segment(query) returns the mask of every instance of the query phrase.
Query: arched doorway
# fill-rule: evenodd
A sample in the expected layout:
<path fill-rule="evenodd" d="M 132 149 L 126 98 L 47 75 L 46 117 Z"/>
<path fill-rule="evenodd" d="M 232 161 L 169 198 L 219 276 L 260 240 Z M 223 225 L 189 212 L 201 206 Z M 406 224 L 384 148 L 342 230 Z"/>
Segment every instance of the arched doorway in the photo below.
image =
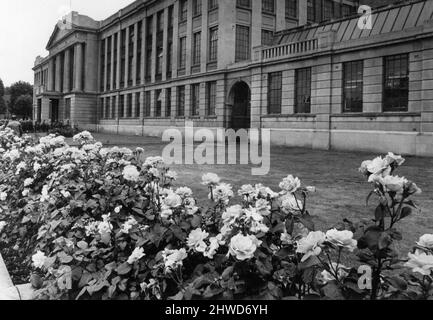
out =
<path fill-rule="evenodd" d="M 241 129 L 250 129 L 251 125 L 251 91 L 247 83 L 240 81 L 234 84 L 230 92 L 230 101 L 232 106 L 230 122 L 230 126 L 229 127 L 236 130 Z"/>

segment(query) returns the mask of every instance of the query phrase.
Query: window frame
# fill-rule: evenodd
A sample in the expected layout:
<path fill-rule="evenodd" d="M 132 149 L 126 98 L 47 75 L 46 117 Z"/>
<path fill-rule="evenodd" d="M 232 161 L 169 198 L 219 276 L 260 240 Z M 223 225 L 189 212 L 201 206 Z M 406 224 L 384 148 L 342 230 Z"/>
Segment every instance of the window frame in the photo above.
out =
<path fill-rule="evenodd" d="M 364 73 L 364 60 L 356 60 L 343 63 L 342 88 L 342 113 L 363 113 L 363 87 L 364 83 L 363 79 Z M 352 97 L 354 91 L 360 93 L 361 101 L 361 108 L 355 108 L 351 105 L 347 108 L 347 98 L 348 96 Z M 348 68 L 350 65 L 350 76 L 351 82 L 355 82 L 354 81 L 353 75 L 361 74 L 360 80 L 355 80 L 358 85 L 356 90 L 351 90 L 349 96 L 347 88 L 348 82 Z M 354 67 L 360 67 L 360 71 L 353 72 Z"/>
<path fill-rule="evenodd" d="M 273 72 L 268 74 L 268 110 L 268 115 L 282 114 L 282 71 Z"/>
<path fill-rule="evenodd" d="M 409 67 L 410 61 L 408 52 L 403 54 L 399 54 L 387 56 L 383 57 L 383 72 L 382 95 L 382 112 L 409 112 L 410 72 Z M 401 65 L 401 58 L 404 58 L 406 67 L 402 73 L 401 67 L 399 71 L 400 78 L 395 78 L 391 81 L 400 81 L 400 87 L 395 87 L 391 90 L 398 92 L 398 101 L 399 99 L 398 107 L 396 108 L 392 106 L 387 108 L 388 99 L 391 97 L 387 97 L 387 81 L 388 77 L 387 73 L 389 70 L 388 63 L 387 65 L 388 59 L 394 59 L 394 63 L 400 57 L 400 67 Z M 405 85 L 404 90 L 401 89 L 402 79 L 404 79 Z M 405 106 L 401 108 L 402 97 L 405 101 Z M 402 91 L 406 93 L 402 96 Z M 401 77 L 402 74 L 406 77 Z"/>
<path fill-rule="evenodd" d="M 236 24 L 235 46 L 235 62 L 238 62 L 247 61 L 251 59 L 251 30 L 250 26 L 242 25 L 238 24 L 237 26 Z M 248 31 L 248 33 L 246 37 L 245 34 L 241 34 L 240 30 Z"/>
<path fill-rule="evenodd" d="M 311 104 L 312 96 L 312 67 L 306 67 L 304 68 L 300 68 L 295 70 L 295 99 L 294 114 L 311 114 L 311 110 L 312 102 Z M 300 97 L 300 89 L 304 89 L 302 91 L 304 100 L 300 105 L 299 99 Z M 309 92 L 309 99 L 308 103 L 304 101 L 307 94 Z M 306 76 L 305 80 L 303 79 L 299 79 L 300 75 L 302 75 L 305 74 Z"/>

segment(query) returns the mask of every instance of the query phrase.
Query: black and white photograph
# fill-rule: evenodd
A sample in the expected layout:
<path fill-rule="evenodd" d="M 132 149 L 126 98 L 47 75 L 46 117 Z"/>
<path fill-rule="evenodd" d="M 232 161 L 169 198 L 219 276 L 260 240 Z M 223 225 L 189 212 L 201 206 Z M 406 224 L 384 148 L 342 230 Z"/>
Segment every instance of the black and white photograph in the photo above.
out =
<path fill-rule="evenodd" d="M 433 300 L 433 0 L 4 0 L 0 0 L 0 301 L 138 301 L 158 315 L 154 319 L 191 319 L 251 316 L 273 319 L 285 316 L 283 309 L 301 301 L 361 301 Z"/>

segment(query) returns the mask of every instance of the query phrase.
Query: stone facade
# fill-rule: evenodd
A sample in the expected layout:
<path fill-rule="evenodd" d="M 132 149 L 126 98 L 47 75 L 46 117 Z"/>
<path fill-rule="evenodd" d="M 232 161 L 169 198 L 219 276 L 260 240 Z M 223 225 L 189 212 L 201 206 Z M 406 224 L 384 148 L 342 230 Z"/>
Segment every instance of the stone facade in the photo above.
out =
<path fill-rule="evenodd" d="M 81 128 L 123 134 L 160 136 L 165 129 L 172 127 L 184 128 L 187 121 L 193 121 L 195 128 L 270 128 L 273 144 L 324 149 L 365 150 L 381 152 L 388 151 L 427 156 L 433 156 L 433 40 L 433 0 L 414 1 L 373 10 L 371 30 L 358 28 L 357 1 L 286 1 L 182 0 L 142 1 L 135 2 L 103 21 L 98 22 L 75 13 L 58 23 L 48 45 L 49 57 L 37 59 L 35 66 L 35 120 L 67 120 Z M 308 94 L 300 96 L 299 70 L 308 70 Z M 355 79 L 347 79 L 348 62 L 362 62 Z M 404 69 L 402 63 L 407 63 L 407 74 L 389 71 L 389 67 Z M 402 87 L 398 102 L 393 95 L 398 91 L 388 89 L 396 84 Z M 347 109 L 348 100 L 360 103 L 360 109 Z M 390 64 L 388 57 L 402 55 L 398 63 Z M 356 99 L 347 97 L 353 88 L 358 88 Z M 302 101 L 309 110 L 299 110 Z"/>

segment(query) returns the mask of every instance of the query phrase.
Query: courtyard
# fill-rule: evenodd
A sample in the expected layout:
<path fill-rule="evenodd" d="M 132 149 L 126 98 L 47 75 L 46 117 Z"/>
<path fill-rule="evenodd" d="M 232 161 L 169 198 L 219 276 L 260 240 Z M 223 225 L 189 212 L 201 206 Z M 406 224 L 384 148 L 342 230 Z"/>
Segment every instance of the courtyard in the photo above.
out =
<path fill-rule="evenodd" d="M 318 189 L 309 199 L 308 208 L 315 221 L 317 230 L 327 230 L 346 218 L 355 222 L 361 219 L 371 219 L 377 204 L 376 199 L 372 199 L 368 208 L 366 204 L 366 198 L 372 187 L 358 170 L 362 162 L 380 155 L 374 153 L 356 152 L 325 151 L 277 146 L 271 146 L 271 169 L 268 175 L 262 176 L 251 176 L 251 165 L 174 165 L 170 167 L 179 174 L 175 187 L 187 186 L 192 189 L 200 205 L 206 207 L 208 192 L 207 188 L 201 184 L 201 178 L 203 174 L 211 172 L 219 175 L 223 181 L 232 185 L 235 192 L 244 184 L 256 184 L 261 183 L 275 191 L 279 191 L 278 185 L 281 180 L 289 174 L 299 177 L 304 186 L 314 186 Z M 412 216 L 405 222 L 404 238 L 400 243 L 402 252 L 408 252 L 422 234 L 431 233 L 433 226 L 433 159 L 408 156 L 404 165 L 395 173 L 414 181 L 423 190 L 422 194 L 413 198 L 420 209 L 420 213 Z M 160 156 L 166 144 L 160 138 L 103 134 L 94 134 L 95 139 L 102 142 L 105 147 L 115 146 L 132 148 L 144 147 L 146 156 Z M 389 150 L 383 150 L 385 155 Z"/>

